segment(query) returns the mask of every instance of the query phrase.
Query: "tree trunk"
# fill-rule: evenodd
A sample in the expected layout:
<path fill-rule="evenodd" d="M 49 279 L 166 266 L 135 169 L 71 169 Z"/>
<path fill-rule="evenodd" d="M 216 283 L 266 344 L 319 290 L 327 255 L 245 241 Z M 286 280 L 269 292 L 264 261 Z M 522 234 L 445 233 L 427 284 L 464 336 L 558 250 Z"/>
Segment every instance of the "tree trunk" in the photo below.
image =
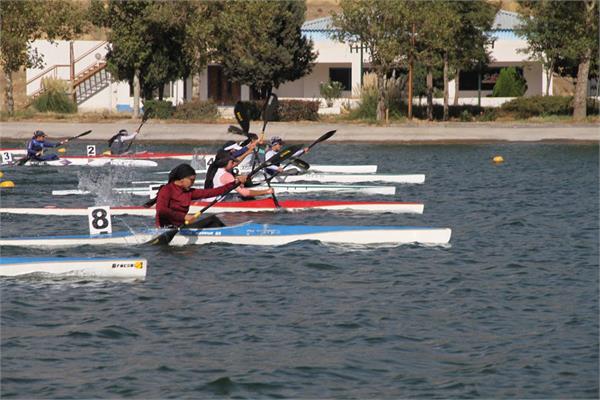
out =
<path fill-rule="evenodd" d="M 427 68 L 427 75 L 426 79 L 427 87 L 427 117 L 429 121 L 433 121 L 433 80 L 432 69 L 429 65 Z"/>
<path fill-rule="evenodd" d="M 377 121 L 382 122 L 385 118 L 386 113 L 385 98 L 385 91 L 383 73 L 380 71 L 377 72 L 377 76 L 378 94 L 379 92 L 376 117 Z"/>
<path fill-rule="evenodd" d="M 134 99 L 133 112 L 133 118 L 139 118 L 140 112 L 140 85 L 139 76 L 140 72 L 139 68 L 136 68 L 134 73 L 133 84 Z"/>
<path fill-rule="evenodd" d="M 195 72 L 192 76 L 192 100 L 198 100 L 200 99 L 201 87 L 200 88 L 201 84 L 200 74 Z"/>
<path fill-rule="evenodd" d="M 414 67 L 412 59 L 412 55 L 409 64 L 408 86 L 408 119 L 412 121 L 413 115 L 413 91 Z"/>
<path fill-rule="evenodd" d="M 10 116 L 14 116 L 14 105 L 13 90 L 12 71 L 4 69 L 4 73 L 6 82 L 5 92 L 5 96 L 7 111 Z"/>
<path fill-rule="evenodd" d="M 443 120 L 446 121 L 449 119 L 449 107 L 448 102 L 449 98 L 448 87 L 448 57 L 447 53 L 444 53 L 443 68 L 443 80 L 444 88 L 443 111 Z"/>
<path fill-rule="evenodd" d="M 457 69 L 456 74 L 454 86 L 455 86 L 455 91 L 453 104 L 454 106 L 458 106 L 459 102 L 459 83 L 460 69 Z"/>
<path fill-rule="evenodd" d="M 164 85 L 159 85 L 158 92 L 159 97 L 159 101 L 162 101 L 164 97 Z"/>
<path fill-rule="evenodd" d="M 546 96 L 550 96 L 549 91 L 551 84 L 552 73 L 554 65 L 553 62 L 546 71 Z"/>
<path fill-rule="evenodd" d="M 586 106 L 587 94 L 588 78 L 590 65 L 591 49 L 587 49 L 585 54 L 579 64 L 574 99 L 574 109 L 573 116 L 574 120 L 579 121 L 586 119 Z"/>

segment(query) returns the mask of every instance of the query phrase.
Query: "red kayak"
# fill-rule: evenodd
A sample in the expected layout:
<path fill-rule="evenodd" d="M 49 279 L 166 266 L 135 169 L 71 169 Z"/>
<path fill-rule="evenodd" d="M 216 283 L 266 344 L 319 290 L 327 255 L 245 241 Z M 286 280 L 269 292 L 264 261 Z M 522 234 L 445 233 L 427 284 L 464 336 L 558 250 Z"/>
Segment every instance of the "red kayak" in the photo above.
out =
<path fill-rule="evenodd" d="M 328 210 L 367 212 L 414 213 L 423 214 L 424 204 L 412 202 L 378 201 L 326 200 L 280 200 L 281 209 L 287 211 Z M 272 198 L 244 201 L 225 201 L 219 202 L 207 210 L 207 213 L 240 212 L 266 212 L 279 210 L 275 206 Z M 0 213 L 19 214 L 64 215 L 88 215 L 89 211 L 87 208 L 72 208 L 44 207 L 42 208 L 0 208 Z M 116 206 L 111 208 L 111 215 L 138 215 L 155 216 L 155 209 L 138 206 Z M 211 203 L 203 200 L 203 202 L 192 202 L 189 212 L 194 213 Z"/>

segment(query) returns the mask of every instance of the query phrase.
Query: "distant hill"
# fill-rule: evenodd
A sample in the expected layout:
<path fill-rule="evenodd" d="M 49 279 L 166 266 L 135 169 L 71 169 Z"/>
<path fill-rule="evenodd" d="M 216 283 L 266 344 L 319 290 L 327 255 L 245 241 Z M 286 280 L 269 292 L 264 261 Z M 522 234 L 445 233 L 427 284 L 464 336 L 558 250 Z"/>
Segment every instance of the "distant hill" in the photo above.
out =
<path fill-rule="evenodd" d="M 306 0 L 307 8 L 306 20 L 310 20 L 318 18 L 330 16 L 334 12 L 340 11 L 339 0 Z M 516 0 L 486 0 L 491 3 L 500 4 L 500 8 L 507 11 L 517 12 L 519 7 Z"/>

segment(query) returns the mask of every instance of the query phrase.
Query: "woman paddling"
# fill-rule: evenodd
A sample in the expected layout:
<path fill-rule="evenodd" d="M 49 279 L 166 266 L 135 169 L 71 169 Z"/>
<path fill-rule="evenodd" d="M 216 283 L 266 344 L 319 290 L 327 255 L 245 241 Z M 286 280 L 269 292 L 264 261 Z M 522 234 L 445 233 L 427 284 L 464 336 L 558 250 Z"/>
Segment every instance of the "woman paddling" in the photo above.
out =
<path fill-rule="evenodd" d="M 45 161 L 58 160 L 59 158 L 56 154 L 52 154 L 44 155 L 43 153 L 45 148 L 52 148 L 60 146 L 64 143 L 63 142 L 53 143 L 45 141 L 46 135 L 42 130 L 36 130 L 32 138 L 27 144 L 27 159 L 37 161 Z"/>
<path fill-rule="evenodd" d="M 267 160 L 280 152 L 284 143 L 283 139 L 278 136 L 273 136 L 269 142 L 269 147 L 265 154 L 265 160 Z M 268 174 L 272 176 L 283 171 L 283 167 L 278 165 L 272 165 L 264 169 Z M 297 151 L 292 157 L 297 157 L 308 152 L 310 148 L 306 147 Z"/>
<path fill-rule="evenodd" d="M 208 168 L 205 180 L 205 189 L 209 189 L 218 186 L 230 184 L 240 177 L 235 177 L 233 170 L 239 164 L 239 160 L 232 155 L 229 151 L 224 150 L 220 150 L 215 157 L 214 161 Z M 236 188 L 236 191 L 242 199 L 251 199 L 255 196 L 269 195 L 274 193 L 273 188 L 256 190 L 248 189 L 242 184 Z M 243 183 L 247 182 L 245 179 Z"/>
<path fill-rule="evenodd" d="M 192 200 L 209 198 L 221 195 L 231 189 L 238 183 L 245 183 L 247 176 L 240 176 L 220 187 L 208 189 L 192 189 L 196 176 L 195 170 L 188 164 L 180 164 L 169 173 L 169 178 L 168 183 L 160 188 L 156 197 L 144 205 L 149 207 L 156 202 L 156 226 L 161 227 L 166 227 L 181 226 L 195 218 L 192 214 L 188 215 L 189 208 Z M 205 221 L 204 227 L 215 226 L 223 226 L 222 222 L 215 215 L 213 218 Z M 199 226 L 192 226 L 196 228 Z"/>

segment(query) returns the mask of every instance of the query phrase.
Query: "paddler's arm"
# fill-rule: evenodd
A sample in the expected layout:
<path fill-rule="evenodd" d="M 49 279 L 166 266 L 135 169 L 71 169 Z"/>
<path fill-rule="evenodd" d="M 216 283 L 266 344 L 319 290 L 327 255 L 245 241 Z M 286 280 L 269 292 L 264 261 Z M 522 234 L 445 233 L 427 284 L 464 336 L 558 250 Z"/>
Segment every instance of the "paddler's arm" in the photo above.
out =
<path fill-rule="evenodd" d="M 194 189 L 191 191 L 192 199 L 199 199 L 215 197 L 223 194 L 233 189 L 238 182 L 245 181 L 246 176 L 240 176 L 235 180 L 224 185 L 216 188 L 206 189 Z"/>
<path fill-rule="evenodd" d="M 169 201 L 171 197 L 171 189 L 168 185 L 162 187 L 157 194 L 156 207 L 157 222 L 160 221 L 168 221 L 175 222 L 181 220 L 183 216 L 182 216 L 180 212 L 176 212 L 169 208 Z"/>

